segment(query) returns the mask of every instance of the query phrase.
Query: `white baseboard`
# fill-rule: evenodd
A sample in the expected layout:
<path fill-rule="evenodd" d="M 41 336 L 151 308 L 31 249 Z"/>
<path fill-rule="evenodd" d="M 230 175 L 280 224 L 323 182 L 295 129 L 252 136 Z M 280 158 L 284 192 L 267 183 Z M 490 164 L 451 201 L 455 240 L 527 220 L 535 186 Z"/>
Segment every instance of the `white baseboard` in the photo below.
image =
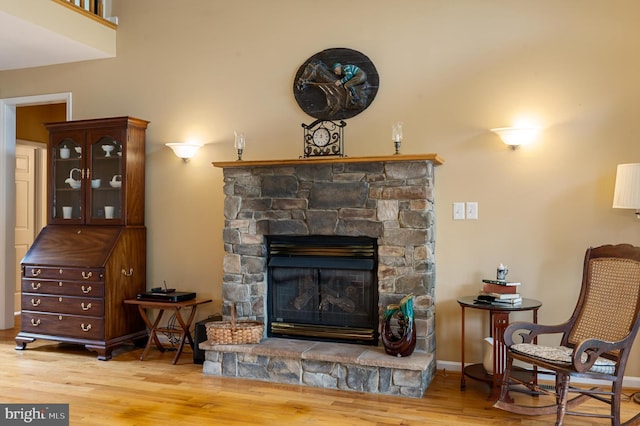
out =
<path fill-rule="evenodd" d="M 437 360 L 436 363 L 436 368 L 439 370 L 444 370 L 460 372 L 461 370 L 461 363 L 449 361 Z M 640 377 L 625 376 L 623 380 L 623 385 L 627 388 L 640 389 Z M 577 379 L 578 378 L 572 380 L 576 383 L 581 383 L 591 385 L 591 384 L 595 385 L 608 382 L 594 381 L 596 380 Z M 549 375 L 550 374 L 539 373 L 538 377 L 540 381 L 541 380 L 554 380 L 553 376 Z"/>

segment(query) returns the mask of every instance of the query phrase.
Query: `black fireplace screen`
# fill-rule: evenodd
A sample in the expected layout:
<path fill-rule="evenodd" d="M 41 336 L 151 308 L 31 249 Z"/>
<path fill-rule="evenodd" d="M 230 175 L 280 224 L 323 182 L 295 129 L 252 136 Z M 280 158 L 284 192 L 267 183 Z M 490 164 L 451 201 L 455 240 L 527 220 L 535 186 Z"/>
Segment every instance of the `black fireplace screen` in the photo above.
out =
<path fill-rule="evenodd" d="M 375 239 L 359 237 L 267 237 L 268 249 L 268 335 L 273 336 L 377 344 L 377 327 L 378 319 L 376 270 L 377 250 Z"/>

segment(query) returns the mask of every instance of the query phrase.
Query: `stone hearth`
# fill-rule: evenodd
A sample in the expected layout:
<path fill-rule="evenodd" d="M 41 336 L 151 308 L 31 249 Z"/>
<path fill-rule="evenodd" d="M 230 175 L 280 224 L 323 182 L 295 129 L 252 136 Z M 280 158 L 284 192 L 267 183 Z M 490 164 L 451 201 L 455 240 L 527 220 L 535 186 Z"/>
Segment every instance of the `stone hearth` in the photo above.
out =
<path fill-rule="evenodd" d="M 206 350 L 203 374 L 229 377 L 248 378 L 279 383 L 296 384 L 333 389 L 348 390 L 413 397 L 421 397 L 430 381 L 434 367 L 433 355 L 418 350 L 408 358 L 398 358 L 387 355 L 381 347 L 376 347 L 341 343 L 319 342 L 274 338 L 267 338 L 259 344 L 245 345 L 210 345 L 205 342 L 200 345 L 201 349 Z"/>
<path fill-rule="evenodd" d="M 346 157 L 272 161 L 213 163 L 224 171 L 225 215 L 224 241 L 223 314 L 229 319 L 231 303 L 236 304 L 239 318 L 266 321 L 266 235 L 328 235 L 365 236 L 378 239 L 378 305 L 380 314 L 388 304 L 396 303 L 407 294 L 413 293 L 418 341 L 415 354 L 410 357 L 396 359 L 384 354 L 383 349 L 367 346 L 348 349 L 352 357 L 328 360 L 316 359 L 315 342 L 286 343 L 298 349 L 279 352 L 273 349 L 289 339 L 269 339 L 260 345 L 213 347 L 205 343 L 200 346 L 207 351 L 203 370 L 205 374 L 229 375 L 278 381 L 258 368 L 238 366 L 267 364 L 300 366 L 300 379 L 293 382 L 329 387 L 333 379 L 305 380 L 303 376 L 318 373 L 304 368 L 312 365 L 324 371 L 331 367 L 317 363 L 329 362 L 335 371 L 370 367 L 366 381 L 356 386 L 337 387 L 375 392 L 420 396 L 431 381 L 435 367 L 433 357 L 435 351 L 434 324 L 435 247 L 434 166 L 443 162 L 435 153 L 422 155 L 354 158 Z M 389 374 L 407 378 L 408 371 L 416 371 L 416 364 L 423 364 L 418 374 L 421 385 L 408 387 L 403 391 L 384 378 Z M 370 386 L 372 374 L 379 378 L 378 385 Z M 386 356 L 394 367 L 383 364 Z M 340 374 L 336 373 L 334 378 L 340 382 Z M 394 373 L 394 368 L 405 373 Z"/>

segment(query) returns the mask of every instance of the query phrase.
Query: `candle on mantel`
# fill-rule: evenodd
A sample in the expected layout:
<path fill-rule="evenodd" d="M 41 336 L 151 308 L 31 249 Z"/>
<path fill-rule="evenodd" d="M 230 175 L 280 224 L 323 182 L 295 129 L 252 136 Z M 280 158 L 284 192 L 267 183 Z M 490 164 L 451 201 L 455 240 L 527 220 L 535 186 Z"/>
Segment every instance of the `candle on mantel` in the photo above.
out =
<path fill-rule="evenodd" d="M 237 160 L 242 160 L 242 156 L 245 145 L 245 136 L 244 132 L 238 132 L 234 131 L 235 139 L 234 145 L 237 151 L 238 156 Z"/>
<path fill-rule="evenodd" d="M 401 122 L 396 122 L 392 127 L 392 140 L 397 143 L 402 141 L 403 133 L 403 128 L 402 130 L 403 123 Z"/>
<path fill-rule="evenodd" d="M 400 147 L 403 135 L 402 130 L 403 123 L 401 122 L 396 122 L 392 127 L 392 139 L 394 143 L 395 151 L 395 155 L 401 154 L 400 153 Z"/>

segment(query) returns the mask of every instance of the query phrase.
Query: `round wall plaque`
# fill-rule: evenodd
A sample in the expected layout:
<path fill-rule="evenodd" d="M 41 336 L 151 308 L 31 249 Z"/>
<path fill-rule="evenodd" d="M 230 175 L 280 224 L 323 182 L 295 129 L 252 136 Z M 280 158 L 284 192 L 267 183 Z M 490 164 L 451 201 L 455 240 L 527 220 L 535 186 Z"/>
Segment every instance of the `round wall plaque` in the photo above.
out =
<path fill-rule="evenodd" d="M 376 68 L 367 56 L 355 50 L 344 48 L 332 48 L 321 51 L 312 56 L 301 65 L 296 74 L 293 87 L 294 95 L 298 104 L 304 112 L 313 117 L 324 120 L 340 120 L 355 116 L 366 109 L 373 101 L 377 93 L 379 85 L 379 78 Z"/>

